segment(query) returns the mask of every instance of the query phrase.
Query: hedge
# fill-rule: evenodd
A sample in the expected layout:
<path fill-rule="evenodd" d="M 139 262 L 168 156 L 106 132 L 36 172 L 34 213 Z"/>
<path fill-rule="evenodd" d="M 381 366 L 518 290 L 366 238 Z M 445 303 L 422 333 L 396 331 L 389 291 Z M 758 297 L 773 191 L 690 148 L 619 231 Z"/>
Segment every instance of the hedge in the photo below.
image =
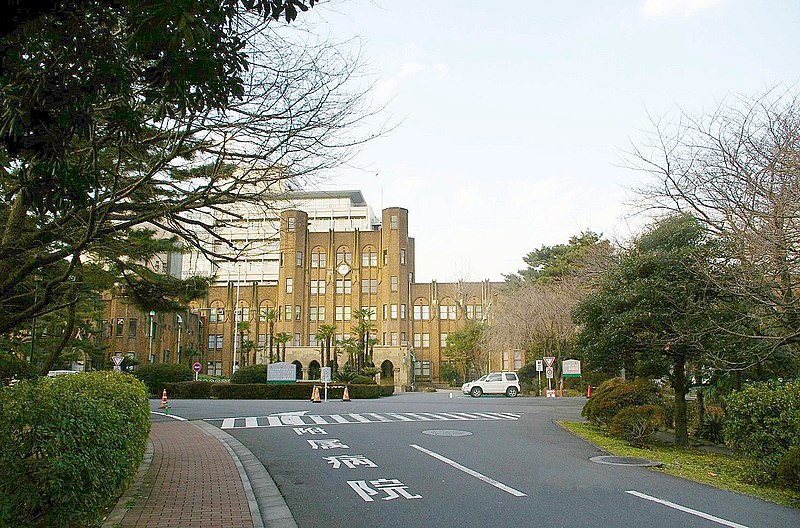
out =
<path fill-rule="evenodd" d="M 632 381 L 627 381 L 620 378 L 613 378 L 602 383 L 587 402 L 582 410 L 582 414 L 593 424 L 605 428 L 609 427 L 615 416 L 626 407 L 656 404 L 658 400 L 656 387 L 652 381 L 642 378 L 638 378 Z"/>
<path fill-rule="evenodd" d="M 779 464 L 792 447 L 800 444 L 800 379 L 783 383 L 776 381 L 754 383 L 739 391 L 733 393 L 726 398 L 726 421 L 724 429 L 725 440 L 728 445 L 751 461 L 752 476 L 759 481 L 768 481 L 776 477 Z"/>
<path fill-rule="evenodd" d="M 314 384 L 307 383 L 299 384 L 232 384 L 218 383 L 211 386 L 211 397 L 222 399 L 301 399 L 310 400 Z M 390 385 L 383 386 L 373 385 L 349 385 L 349 396 L 353 399 L 364 399 L 377 398 L 393 394 L 395 388 Z M 343 395 L 344 385 L 328 385 L 328 399 L 341 399 Z"/>
<path fill-rule="evenodd" d="M 268 365 L 249 365 L 240 368 L 234 373 L 230 380 L 230 383 L 235 384 L 242 384 L 263 383 L 267 383 Z"/>
<path fill-rule="evenodd" d="M 40 526 L 55 527 L 96 526 L 101 523 L 103 514 L 130 483 L 143 457 L 150 429 L 150 414 L 147 390 L 143 384 L 129 375 L 111 372 L 95 372 L 26 381 L 0 391 L 0 526 Z"/>
<path fill-rule="evenodd" d="M 164 383 L 164 388 L 167 390 L 168 398 L 185 399 L 205 399 L 210 397 L 212 386 L 220 382 L 210 381 L 184 381 L 180 382 Z"/>
<path fill-rule="evenodd" d="M 157 397 L 161 395 L 166 383 L 175 382 L 188 381 L 194 379 L 194 374 L 190 367 L 178 364 L 163 363 L 161 364 L 150 364 L 137 367 L 133 374 L 146 385 L 150 394 Z"/>

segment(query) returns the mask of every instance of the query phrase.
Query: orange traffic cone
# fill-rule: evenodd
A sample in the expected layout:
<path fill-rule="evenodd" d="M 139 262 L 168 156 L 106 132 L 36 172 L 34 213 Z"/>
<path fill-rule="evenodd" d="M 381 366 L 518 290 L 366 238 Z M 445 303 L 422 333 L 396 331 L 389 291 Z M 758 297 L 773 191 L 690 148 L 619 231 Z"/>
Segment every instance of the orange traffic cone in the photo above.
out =
<path fill-rule="evenodd" d="M 160 407 L 158 408 L 162 409 L 166 409 L 167 407 L 167 394 L 166 389 L 163 389 Z"/>
<path fill-rule="evenodd" d="M 313 387 L 312 396 L 312 400 L 310 400 L 314 403 L 320 403 L 321 401 L 319 393 L 319 389 L 317 385 Z"/>
<path fill-rule="evenodd" d="M 351 401 L 350 400 L 349 392 L 348 390 L 348 386 L 345 386 L 344 388 L 342 401 L 347 402 Z"/>
<path fill-rule="evenodd" d="M 591 398 L 592 396 L 592 387 L 590 384 L 587 389 L 587 398 Z"/>

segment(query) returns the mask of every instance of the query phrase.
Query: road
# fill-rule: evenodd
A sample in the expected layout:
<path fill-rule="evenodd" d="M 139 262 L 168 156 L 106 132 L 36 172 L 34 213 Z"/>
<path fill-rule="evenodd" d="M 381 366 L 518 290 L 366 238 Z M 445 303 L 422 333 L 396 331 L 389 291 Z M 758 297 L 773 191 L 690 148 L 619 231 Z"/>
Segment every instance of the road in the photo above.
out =
<path fill-rule="evenodd" d="M 475 399 L 455 392 L 402 394 L 378 400 L 361 400 L 348 402 L 171 400 L 171 413 L 193 420 L 202 419 L 234 436 L 256 455 L 273 477 L 300 527 L 325 526 L 379 527 L 385 526 L 430 527 L 446 526 L 693 527 L 800 527 L 800 511 L 683 480 L 645 468 L 597 464 L 588 459 L 604 453 L 560 428 L 553 420 L 579 420 L 584 398 L 563 399 L 484 397 Z"/>

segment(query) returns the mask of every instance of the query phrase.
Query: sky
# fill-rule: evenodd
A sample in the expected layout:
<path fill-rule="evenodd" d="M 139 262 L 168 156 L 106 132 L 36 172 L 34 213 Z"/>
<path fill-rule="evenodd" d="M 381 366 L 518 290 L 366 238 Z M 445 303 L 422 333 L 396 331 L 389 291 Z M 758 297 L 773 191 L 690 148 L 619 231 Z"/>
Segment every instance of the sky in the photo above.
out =
<path fill-rule="evenodd" d="M 503 275 L 525 267 L 522 257 L 539 246 L 564 243 L 585 229 L 597 232 L 612 240 L 624 241 L 640 230 L 647 219 L 631 215 L 632 188 L 647 181 L 646 176 L 625 167 L 625 153 L 644 142 L 653 117 L 675 121 L 681 110 L 702 114 L 737 94 L 754 95 L 776 86 L 795 91 L 800 87 L 800 2 L 789 0 L 679 0 L 529 1 L 519 2 L 391 0 L 327 0 L 310 11 L 308 22 L 317 32 L 360 52 L 365 62 L 364 77 L 375 85 L 369 96 L 372 106 L 383 107 L 373 126 L 386 121 L 397 125 L 391 132 L 362 146 L 351 162 L 329 173 L 317 189 L 360 190 L 378 215 L 382 207 L 403 207 L 409 210 L 409 234 L 416 239 L 416 281 L 503 280 Z"/>

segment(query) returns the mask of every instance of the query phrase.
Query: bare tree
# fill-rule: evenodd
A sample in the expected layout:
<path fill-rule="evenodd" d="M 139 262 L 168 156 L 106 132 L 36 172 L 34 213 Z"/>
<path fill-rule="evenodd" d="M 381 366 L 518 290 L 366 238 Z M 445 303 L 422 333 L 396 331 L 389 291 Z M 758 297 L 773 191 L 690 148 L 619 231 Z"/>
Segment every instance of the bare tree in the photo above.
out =
<path fill-rule="evenodd" d="M 628 158 L 629 166 L 652 175 L 653 183 L 638 189 L 641 210 L 662 213 L 686 212 L 696 217 L 708 232 L 718 240 L 724 256 L 712 270 L 711 279 L 722 289 L 741 299 L 744 309 L 739 315 L 741 324 L 736 326 L 743 336 L 770 341 L 775 347 L 788 346 L 797 353 L 800 342 L 800 154 L 800 109 L 797 95 L 771 90 L 753 97 L 737 97 L 722 103 L 711 113 L 696 115 L 682 114 L 676 124 L 653 119 L 654 130 L 645 144 L 633 147 Z M 730 331 L 731 325 L 720 325 L 720 329 Z"/>

